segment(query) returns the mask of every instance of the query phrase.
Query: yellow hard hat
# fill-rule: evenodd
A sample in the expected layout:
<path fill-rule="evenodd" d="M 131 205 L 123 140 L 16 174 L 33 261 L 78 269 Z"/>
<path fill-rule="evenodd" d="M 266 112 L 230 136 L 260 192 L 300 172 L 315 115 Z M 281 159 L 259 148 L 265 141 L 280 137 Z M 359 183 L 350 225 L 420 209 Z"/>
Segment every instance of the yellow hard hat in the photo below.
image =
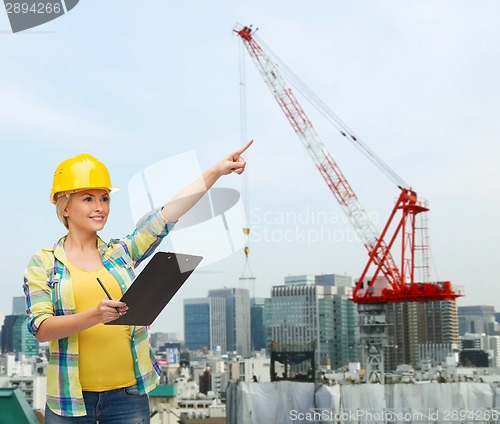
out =
<path fill-rule="evenodd" d="M 57 194 L 63 192 L 69 192 L 83 189 L 94 188 L 92 189 L 100 188 L 112 191 L 115 188 L 112 186 L 108 170 L 104 164 L 94 157 L 88 154 L 81 154 L 68 159 L 59 164 L 54 174 L 51 196 L 51 201 L 55 204 L 57 200 Z"/>

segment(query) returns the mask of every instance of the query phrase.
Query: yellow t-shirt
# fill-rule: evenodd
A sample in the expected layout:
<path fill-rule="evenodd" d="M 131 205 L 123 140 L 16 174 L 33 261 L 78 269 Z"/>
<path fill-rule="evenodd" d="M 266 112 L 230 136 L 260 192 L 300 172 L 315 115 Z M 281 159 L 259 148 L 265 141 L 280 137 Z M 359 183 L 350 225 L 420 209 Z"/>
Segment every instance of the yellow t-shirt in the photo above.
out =
<path fill-rule="evenodd" d="M 82 390 L 98 392 L 130 386 L 136 384 L 130 338 L 130 327 L 125 325 L 109 325 L 99 324 L 79 333 L 79 373 Z M 99 278 L 113 299 L 120 299 L 122 295 L 118 282 L 104 267 L 92 272 L 84 271 L 69 262 L 68 266 L 73 287 L 77 313 L 85 311 L 96 307 L 102 298 L 106 296 L 96 279 Z"/>

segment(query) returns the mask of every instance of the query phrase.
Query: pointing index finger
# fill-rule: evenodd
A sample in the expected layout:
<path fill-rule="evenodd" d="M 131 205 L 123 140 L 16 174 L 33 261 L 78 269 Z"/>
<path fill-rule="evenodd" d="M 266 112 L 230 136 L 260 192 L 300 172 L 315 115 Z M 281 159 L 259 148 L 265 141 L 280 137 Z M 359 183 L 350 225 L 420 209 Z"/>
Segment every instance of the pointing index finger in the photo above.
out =
<path fill-rule="evenodd" d="M 244 152 L 250 147 L 253 142 L 253 139 L 251 139 L 246 145 L 236 151 L 236 153 L 238 153 L 240 155 Z"/>

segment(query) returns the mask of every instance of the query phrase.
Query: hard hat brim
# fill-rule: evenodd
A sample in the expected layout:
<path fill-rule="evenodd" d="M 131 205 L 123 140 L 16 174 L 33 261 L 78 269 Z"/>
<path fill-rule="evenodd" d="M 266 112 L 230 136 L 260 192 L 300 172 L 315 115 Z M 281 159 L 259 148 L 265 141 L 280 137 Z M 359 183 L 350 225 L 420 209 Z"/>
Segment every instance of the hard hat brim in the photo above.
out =
<path fill-rule="evenodd" d="M 71 190 L 63 191 L 55 193 L 51 193 L 50 198 L 51 202 L 56 205 L 58 198 L 64 195 L 70 195 L 79 192 L 87 190 L 106 190 L 111 194 L 115 192 L 120 190 L 120 187 L 88 187 L 86 188 L 80 188 L 75 190 Z"/>

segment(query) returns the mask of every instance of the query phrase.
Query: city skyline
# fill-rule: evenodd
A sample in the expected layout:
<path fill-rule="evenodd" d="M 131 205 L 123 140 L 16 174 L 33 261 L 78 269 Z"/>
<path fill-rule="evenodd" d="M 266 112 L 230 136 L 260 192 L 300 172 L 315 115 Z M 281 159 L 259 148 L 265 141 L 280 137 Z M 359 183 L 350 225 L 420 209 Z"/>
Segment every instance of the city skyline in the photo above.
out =
<path fill-rule="evenodd" d="M 222 288 L 208 291 L 207 297 L 184 299 L 184 319 L 188 324 L 182 337 L 177 333 L 152 332 L 152 342 L 157 348 L 162 344 L 174 343 L 180 349 L 192 352 L 200 351 L 217 356 L 237 355 L 246 359 L 255 353 L 262 354 L 262 349 L 271 352 L 290 349 L 305 350 L 309 347 L 314 347 L 317 364 L 337 370 L 351 362 L 359 362 L 369 368 L 363 355 L 362 317 L 348 298 L 351 291 L 349 277 L 333 275 L 304 275 L 287 277 L 283 285 L 274 287 L 270 298 L 250 299 L 247 289 Z M 406 364 L 418 368 L 428 366 L 439 366 L 460 349 L 460 361 L 463 365 L 468 361 L 478 366 L 488 360 L 495 364 L 500 363 L 500 323 L 496 322 L 494 306 L 487 305 L 475 305 L 462 308 L 458 313 L 454 300 L 421 303 L 387 304 L 384 315 L 387 319 L 388 340 L 392 340 L 387 349 L 385 371 L 395 370 L 398 364 Z M 26 329 L 27 317 L 19 310 L 24 297 L 14 297 L 12 301 L 12 314 L 5 317 L 0 327 L 2 353 L 20 352 L 28 356 L 37 355 L 39 344 Z M 262 346 L 253 347 L 253 331 L 263 334 Z M 254 318 L 251 305 L 260 305 L 262 311 Z M 370 316 L 370 323 L 377 322 L 377 316 Z"/>
<path fill-rule="evenodd" d="M 109 166 L 113 183 L 122 189 L 112 195 L 111 219 L 102 234 L 104 241 L 127 234 L 133 227 L 126 185 L 136 173 L 161 160 L 194 149 L 204 170 L 242 143 L 239 67 L 240 43 L 232 30 L 236 23 L 253 24 L 262 38 L 369 146 L 430 203 L 429 225 L 434 278 L 465 286 L 466 297 L 458 299 L 458 306 L 490 303 L 499 249 L 500 228 L 494 224 L 500 200 L 496 195 L 500 180 L 498 132 L 499 72 L 500 4 L 487 0 L 475 4 L 452 0 L 399 2 L 395 0 L 351 3 L 319 0 L 295 7 L 281 0 L 274 2 L 221 1 L 216 5 L 206 4 L 149 2 L 141 7 L 114 0 L 107 2 L 82 2 L 72 13 L 48 23 L 36 31 L 0 35 L 4 55 L 10 58 L 0 70 L 0 124 L 5 142 L 1 177 L 18 202 L 6 202 L 1 210 L 5 239 L 0 254 L 3 274 L 0 316 L 8 315 L 11 297 L 22 295 L 22 276 L 30 255 L 43 246 L 51 246 L 64 232 L 48 199 L 53 169 L 65 158 L 83 152 L 93 154 Z M 182 332 L 182 300 L 221 286 L 248 288 L 252 296 L 264 297 L 288 275 L 344 273 L 356 279 L 365 264 L 366 252 L 248 58 L 246 58 L 246 137 L 256 140 L 245 156 L 248 161 L 247 179 L 231 176 L 217 184 L 243 193 L 250 230 L 249 259 L 256 281 L 239 280 L 246 262 L 241 250 L 195 273 L 153 325 L 153 331 Z M 311 113 L 317 128 L 379 230 L 385 222 L 399 189 L 387 182 L 334 131 Z M 7 15 L 1 14 L 0 30 L 8 28 Z"/>

